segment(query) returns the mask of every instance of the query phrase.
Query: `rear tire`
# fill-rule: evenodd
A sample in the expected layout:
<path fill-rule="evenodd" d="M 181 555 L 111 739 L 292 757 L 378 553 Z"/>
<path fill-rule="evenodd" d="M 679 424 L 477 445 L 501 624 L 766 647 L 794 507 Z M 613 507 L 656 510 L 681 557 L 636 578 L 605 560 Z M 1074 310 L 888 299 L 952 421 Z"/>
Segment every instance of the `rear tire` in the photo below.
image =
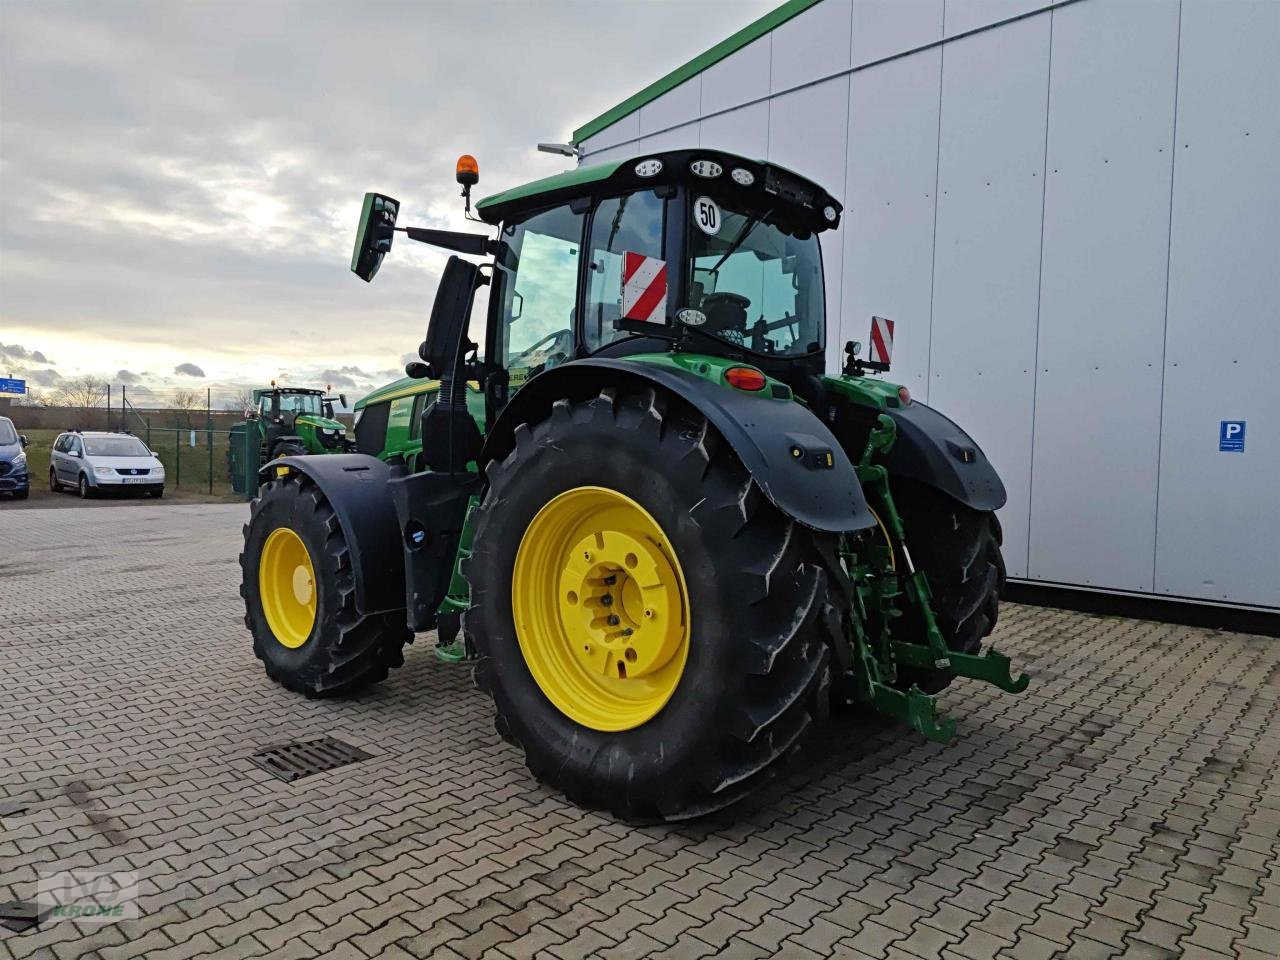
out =
<path fill-rule="evenodd" d="M 557 400 L 547 420 L 516 428 L 514 450 L 488 467 L 489 488 L 478 510 L 472 555 L 465 567 L 473 601 L 463 625 L 478 654 L 475 682 L 494 698 L 498 733 L 523 748 L 531 773 L 578 804 L 603 809 L 629 820 L 684 819 L 728 806 L 767 781 L 806 733 L 827 698 L 829 653 L 818 617 L 826 589 L 825 574 L 817 562 L 813 535 L 785 517 L 764 498 L 734 454 L 702 417 L 677 400 L 648 390 L 617 394 L 611 389 L 585 401 Z M 517 634 L 512 577 L 527 528 L 543 507 L 564 492 L 590 486 L 621 494 L 641 507 L 661 530 L 683 579 L 687 656 L 671 696 L 650 718 L 631 728 L 604 730 L 578 723 L 552 702 L 532 674 L 520 644 L 553 642 L 541 633 Z"/>
<path fill-rule="evenodd" d="M 245 623 L 253 637 L 254 652 L 263 662 L 268 676 L 280 685 L 311 698 L 350 693 L 385 679 L 390 669 L 403 664 L 403 646 L 414 639 L 403 610 L 362 616 L 355 610 L 355 579 L 347 538 L 328 499 L 310 478 L 296 474 L 264 483 L 251 506 L 251 520 L 244 528 L 244 550 L 239 559 L 242 570 L 241 595 L 245 603 Z M 292 530 L 307 548 L 314 582 L 315 614 L 309 632 L 298 646 L 290 647 L 272 631 L 263 603 L 262 551 L 269 535 L 281 528 Z"/>
<path fill-rule="evenodd" d="M 902 479 L 893 484 L 894 501 L 903 520 L 907 544 L 916 567 L 925 572 L 932 593 L 935 619 L 949 650 L 977 655 L 983 639 L 992 632 L 997 622 L 999 600 L 1007 579 L 1000 549 L 1002 533 L 994 512 L 974 511 L 933 487 Z M 913 682 L 927 693 L 935 693 L 948 686 L 954 677 L 942 670 L 901 669 L 896 686 L 906 690 Z M 903 605 L 904 614 L 891 629 L 897 639 L 926 644 L 923 620 L 910 603 Z"/>

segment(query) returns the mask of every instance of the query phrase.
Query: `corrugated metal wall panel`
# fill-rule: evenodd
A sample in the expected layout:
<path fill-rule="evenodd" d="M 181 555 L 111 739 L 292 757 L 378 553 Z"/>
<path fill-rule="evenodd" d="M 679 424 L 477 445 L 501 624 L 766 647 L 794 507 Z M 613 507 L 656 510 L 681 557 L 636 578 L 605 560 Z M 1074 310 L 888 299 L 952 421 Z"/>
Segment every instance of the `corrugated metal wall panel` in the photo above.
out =
<path fill-rule="evenodd" d="M 1153 589 L 1156 499 L 1174 101 L 1178 38 L 1177 2 L 1138 2 L 1076 4 L 1054 12 L 1035 416 L 1029 575 L 1038 579 L 1147 592 Z"/>
<path fill-rule="evenodd" d="M 589 157 L 598 151 L 620 144 L 628 142 L 634 143 L 639 137 L 639 111 L 615 123 L 581 145 L 585 156 Z"/>
<path fill-rule="evenodd" d="M 1160 593 L 1280 607 L 1280 111 L 1275 100 L 1280 81 L 1280 4 L 1268 1 L 1226 3 L 1185 0 L 1182 15 L 1170 257 L 1170 277 L 1160 474 L 1156 590 Z M 1245 452 L 1218 451 L 1220 420 L 1247 420 Z"/>
<path fill-rule="evenodd" d="M 985 447 L 1009 485 L 1010 503 L 1002 513 L 1010 574 L 1055 582 L 1280 608 L 1280 430 L 1280 174 L 1280 57 L 1280 3 L 1269 0 L 1183 0 L 1162 0 L 1078 0 L 1049 10 L 1050 0 L 945 0 L 888 0 L 827 0 L 703 73 L 700 103 L 680 89 L 647 107 L 646 130 L 684 121 L 681 128 L 615 149 L 602 156 L 699 144 L 777 160 L 844 194 L 846 216 L 839 234 L 824 238 L 831 320 L 827 366 L 837 370 L 845 339 L 865 340 L 872 313 L 898 321 L 893 378 L 958 421 Z M 842 22 L 850 31 L 848 76 L 725 112 L 728 108 L 826 73 Z M 1245 454 L 1217 452 L 1217 426 L 1222 419 L 1248 420 Z M 637 113 L 592 140 L 603 147 L 639 135 Z M 939 41 L 946 36 L 979 29 L 974 35 L 859 70 L 859 66 Z M 1177 140 L 1171 142 L 1174 78 L 1177 86 Z"/>
<path fill-rule="evenodd" d="M 706 118 L 701 121 L 700 136 L 702 146 L 714 147 L 751 158 L 764 158 L 768 150 L 769 116 L 770 107 L 766 101 Z"/>
<path fill-rule="evenodd" d="M 661 151 L 696 147 L 700 145 L 700 122 L 696 121 L 678 127 L 642 137 L 639 143 L 639 147 L 636 153 Z"/>
<path fill-rule="evenodd" d="M 947 0 L 945 14 L 945 36 L 949 38 L 968 31 L 984 27 L 1049 6 L 1055 0 Z"/>
<path fill-rule="evenodd" d="M 768 34 L 734 53 L 705 71 L 702 75 L 701 111 L 705 115 L 736 107 L 768 95 L 771 64 L 771 52 L 772 34 Z"/>
<path fill-rule="evenodd" d="M 848 131 L 849 77 L 843 76 L 838 79 L 807 87 L 787 95 L 774 98 L 770 104 L 768 160 L 801 172 L 821 184 L 839 184 L 844 180 Z M 825 234 L 822 239 L 827 311 L 833 316 L 841 316 L 843 253 L 843 233 Z M 828 332 L 828 356 L 839 347 Z"/>
<path fill-rule="evenodd" d="M 701 74 L 659 97 L 639 110 L 639 136 L 646 137 L 663 130 L 696 120 L 700 117 Z"/>
<path fill-rule="evenodd" d="M 772 32 L 772 57 L 770 92 L 776 93 L 818 80 L 848 68 L 850 64 L 850 29 L 852 0 L 825 0 L 783 24 Z"/>
<path fill-rule="evenodd" d="M 943 21 L 943 0 L 854 0 L 852 19 L 851 64 L 857 66 L 899 54 L 942 39 Z"/>
<path fill-rule="evenodd" d="M 1008 489 L 1009 501 L 1001 512 L 1006 562 L 1011 576 L 1026 576 L 1035 346 L 1041 232 L 1050 20 L 1039 16 L 948 44 L 944 50 L 929 402 L 969 430 L 996 466 Z"/>
<path fill-rule="evenodd" d="M 892 378 L 907 385 L 917 399 L 928 401 L 928 373 L 941 51 L 935 48 L 851 76 L 848 168 L 844 191 L 845 214 L 841 230 L 845 237 L 843 307 L 838 336 L 831 334 L 837 349 L 849 338 L 862 342 L 866 357 L 871 315 L 885 316 L 896 320 Z M 828 369 L 837 369 L 837 356 Z"/>

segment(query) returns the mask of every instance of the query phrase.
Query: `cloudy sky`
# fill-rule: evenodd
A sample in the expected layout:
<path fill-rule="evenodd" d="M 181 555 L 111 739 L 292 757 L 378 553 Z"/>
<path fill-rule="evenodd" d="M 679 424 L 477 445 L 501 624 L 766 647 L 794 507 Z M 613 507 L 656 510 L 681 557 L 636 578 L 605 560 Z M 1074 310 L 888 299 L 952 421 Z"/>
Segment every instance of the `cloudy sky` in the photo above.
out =
<path fill-rule="evenodd" d="M 570 161 L 534 151 L 537 140 L 567 139 L 571 130 L 774 7 L 772 0 L 526 0 L 522 2 L 174 2 L 0 0 L 0 375 L 24 376 L 41 387 L 88 372 L 160 397 L 176 388 L 212 386 L 219 395 L 275 377 L 358 393 L 401 374 L 401 358 L 420 341 L 444 254 L 400 240 L 373 286 L 364 285 L 347 269 L 362 194 L 373 188 L 402 200 L 401 223 L 466 229 L 452 176 L 455 158 L 468 151 L 481 161 L 479 196 L 566 168 Z"/>

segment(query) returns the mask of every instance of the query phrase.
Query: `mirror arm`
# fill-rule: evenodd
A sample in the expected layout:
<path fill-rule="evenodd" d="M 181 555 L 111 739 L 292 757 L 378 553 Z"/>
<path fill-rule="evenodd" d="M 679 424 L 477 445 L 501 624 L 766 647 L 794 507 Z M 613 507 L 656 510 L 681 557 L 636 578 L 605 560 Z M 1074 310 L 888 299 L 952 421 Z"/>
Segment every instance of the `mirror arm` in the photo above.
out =
<path fill-rule="evenodd" d="M 475 256 L 486 256 L 498 253 L 498 241 L 482 235 L 426 228 L 406 227 L 395 227 L 396 231 L 404 231 L 410 239 L 460 253 Z"/>

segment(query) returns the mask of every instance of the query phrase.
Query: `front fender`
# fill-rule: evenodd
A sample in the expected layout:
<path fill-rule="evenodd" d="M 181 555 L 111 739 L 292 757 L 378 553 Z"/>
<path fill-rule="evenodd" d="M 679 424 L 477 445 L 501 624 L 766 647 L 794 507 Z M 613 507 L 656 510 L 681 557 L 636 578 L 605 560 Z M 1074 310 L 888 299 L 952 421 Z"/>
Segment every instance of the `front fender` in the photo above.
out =
<path fill-rule="evenodd" d="M 781 512 L 807 527 L 828 533 L 870 528 L 874 523 L 848 455 L 825 424 L 796 401 L 724 387 L 678 369 L 620 358 L 595 357 L 552 368 L 534 377 L 515 394 L 491 429 L 481 456 L 481 464 L 504 457 L 514 444 L 514 430 L 521 422 L 534 422 L 548 415 L 557 398 L 586 399 L 608 386 L 651 385 L 677 396 L 701 412 L 731 447 L 762 492 Z"/>
<path fill-rule="evenodd" d="M 402 547 L 396 510 L 388 485 L 392 477 L 391 468 L 384 462 L 368 455 L 348 453 L 283 457 L 272 461 L 260 470 L 260 479 L 265 482 L 279 475 L 279 471 L 297 471 L 314 482 L 332 506 L 348 544 L 356 589 L 356 607 L 362 615 L 405 608 L 404 551 Z"/>

